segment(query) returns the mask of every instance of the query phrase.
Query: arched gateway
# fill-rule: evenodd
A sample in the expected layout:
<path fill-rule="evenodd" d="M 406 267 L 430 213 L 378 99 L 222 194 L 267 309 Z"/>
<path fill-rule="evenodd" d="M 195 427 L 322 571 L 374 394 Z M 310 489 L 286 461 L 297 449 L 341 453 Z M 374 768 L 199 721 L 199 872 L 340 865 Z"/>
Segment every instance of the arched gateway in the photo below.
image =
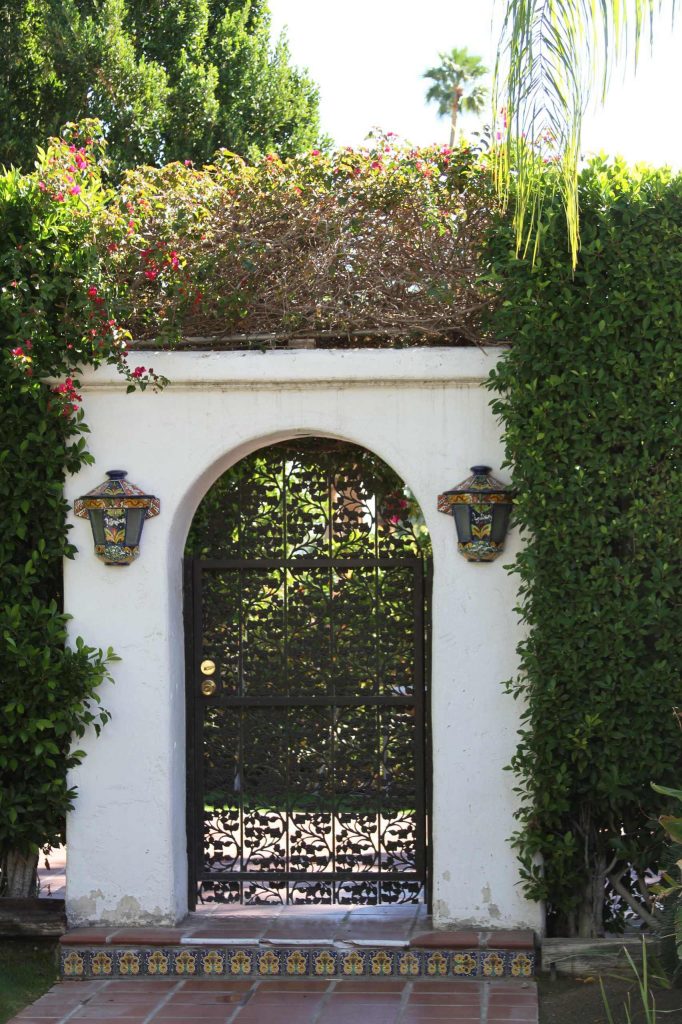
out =
<path fill-rule="evenodd" d="M 402 480 L 377 456 L 359 446 L 326 438 L 299 438 L 256 451 L 228 470 L 208 491 L 194 517 L 186 547 L 186 608 L 188 744 L 188 842 L 191 898 L 200 902 L 387 904 L 424 901 L 427 893 L 427 721 L 425 649 L 426 591 L 429 539 L 419 507 Z"/>

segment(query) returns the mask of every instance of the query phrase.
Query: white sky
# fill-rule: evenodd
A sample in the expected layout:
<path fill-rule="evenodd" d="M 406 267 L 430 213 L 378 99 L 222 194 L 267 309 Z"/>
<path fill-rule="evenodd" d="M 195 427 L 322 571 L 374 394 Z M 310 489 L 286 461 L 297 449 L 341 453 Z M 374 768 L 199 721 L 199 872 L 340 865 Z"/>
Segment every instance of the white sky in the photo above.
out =
<path fill-rule="evenodd" d="M 426 68 L 438 62 L 439 51 L 464 46 L 493 67 L 497 33 L 490 27 L 494 0 L 299 0 L 270 0 L 275 33 L 286 26 L 293 60 L 307 67 L 320 88 L 322 128 L 340 145 L 358 145 L 373 125 L 394 132 L 415 143 L 448 142 L 448 123 L 436 117 L 435 106 L 423 102 L 427 84 L 421 77 Z M 682 167 L 682 119 L 678 110 L 682 99 L 682 14 L 672 32 L 669 17 L 659 22 L 653 58 L 645 47 L 636 76 L 619 72 L 614 76 L 605 107 L 588 114 L 583 133 L 583 152 L 620 153 L 631 162 L 639 160 Z M 476 121 L 468 117 L 461 122 L 465 131 L 475 127 Z"/>

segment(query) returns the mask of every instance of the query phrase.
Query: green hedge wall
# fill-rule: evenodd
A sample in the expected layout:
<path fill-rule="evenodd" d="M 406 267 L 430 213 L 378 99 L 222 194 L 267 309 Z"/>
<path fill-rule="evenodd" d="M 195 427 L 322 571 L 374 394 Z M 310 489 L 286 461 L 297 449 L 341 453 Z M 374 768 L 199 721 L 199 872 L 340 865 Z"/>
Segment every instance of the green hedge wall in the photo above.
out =
<path fill-rule="evenodd" d="M 528 543 L 513 567 L 520 577 L 521 613 L 529 632 L 519 648 L 520 673 L 507 687 L 528 702 L 513 765 L 522 802 L 514 844 L 521 858 L 526 894 L 549 901 L 551 924 L 559 934 L 598 934 L 604 918 L 619 916 L 604 909 L 605 873 L 625 909 L 628 903 L 650 922 L 653 905 L 642 877 L 660 862 L 662 835 L 652 820 L 665 806 L 665 798 L 653 795 L 649 782 L 680 783 L 682 738 L 671 708 L 682 701 L 680 666 L 682 662 L 682 403 L 682 177 L 599 159 L 582 172 L 580 183 L 582 249 L 574 276 L 571 271 L 560 200 L 546 210 L 540 254 L 536 262 L 514 259 L 509 228 L 499 225 L 491 239 L 492 278 L 503 294 L 491 327 L 513 345 L 491 380 L 494 409 L 503 421 L 507 457 L 518 493 L 515 517 Z"/>

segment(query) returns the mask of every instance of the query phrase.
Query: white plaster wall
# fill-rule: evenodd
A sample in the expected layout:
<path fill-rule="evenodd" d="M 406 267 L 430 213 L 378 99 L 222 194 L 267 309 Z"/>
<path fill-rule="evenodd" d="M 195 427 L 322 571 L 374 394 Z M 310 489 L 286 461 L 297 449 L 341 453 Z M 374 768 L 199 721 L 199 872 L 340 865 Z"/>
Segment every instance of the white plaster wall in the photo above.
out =
<path fill-rule="evenodd" d="M 129 568 L 106 567 L 94 558 L 87 522 L 75 519 L 72 540 L 80 547 L 76 559 L 65 563 L 66 607 L 73 617 L 72 632 L 99 646 L 113 645 L 122 660 L 113 666 L 116 682 L 103 688 L 102 700 L 113 716 L 98 740 L 90 734 L 81 744 L 88 756 L 72 777 L 80 792 L 68 824 L 67 909 L 71 923 L 174 923 L 187 909 L 185 806 L 184 679 L 181 560 L 187 530 L 202 495 L 223 471 L 253 449 L 296 434 L 328 435 L 356 442 L 376 452 L 404 478 L 420 502 L 433 541 L 434 559 L 432 687 L 433 767 L 434 914 L 439 925 L 457 923 L 542 929 L 541 907 L 527 902 L 520 892 L 516 862 L 506 840 L 514 829 L 512 779 L 503 769 L 514 749 L 520 707 L 503 693 L 500 681 L 514 673 L 519 627 L 514 614 L 515 584 L 502 565 L 513 557 L 518 539 L 512 531 L 505 556 L 493 564 L 471 565 L 457 554 L 453 521 L 435 510 L 437 495 L 468 475 L 469 465 L 486 463 L 500 475 L 501 443 L 482 383 L 499 353 L 471 349 L 411 349 L 400 351 L 278 351 L 266 353 L 143 353 L 139 358 L 172 381 L 162 393 L 129 394 L 108 367 L 81 376 L 86 419 L 91 428 L 90 448 L 97 462 L 67 483 L 69 501 L 101 482 L 107 469 L 126 468 L 132 481 L 161 498 L 161 515 L 145 525 L 140 559 Z"/>

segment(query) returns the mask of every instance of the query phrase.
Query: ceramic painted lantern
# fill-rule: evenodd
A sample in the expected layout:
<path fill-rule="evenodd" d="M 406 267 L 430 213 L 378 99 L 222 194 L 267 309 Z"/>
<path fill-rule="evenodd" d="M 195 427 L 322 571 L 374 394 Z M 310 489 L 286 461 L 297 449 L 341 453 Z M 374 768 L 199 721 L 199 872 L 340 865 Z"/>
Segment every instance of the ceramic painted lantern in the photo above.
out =
<path fill-rule="evenodd" d="M 508 487 L 491 475 L 490 466 L 471 466 L 472 475 L 462 482 L 438 497 L 438 510 L 454 517 L 458 541 L 458 550 L 468 561 L 485 562 L 494 560 L 503 549 L 513 502 L 512 493 Z"/>
<path fill-rule="evenodd" d="M 74 502 L 74 512 L 76 516 L 89 519 L 94 539 L 95 554 L 107 565 L 126 566 L 137 558 L 144 521 L 159 514 L 160 502 L 158 498 L 144 493 L 140 488 L 126 480 L 126 470 L 107 471 L 107 480 Z"/>

